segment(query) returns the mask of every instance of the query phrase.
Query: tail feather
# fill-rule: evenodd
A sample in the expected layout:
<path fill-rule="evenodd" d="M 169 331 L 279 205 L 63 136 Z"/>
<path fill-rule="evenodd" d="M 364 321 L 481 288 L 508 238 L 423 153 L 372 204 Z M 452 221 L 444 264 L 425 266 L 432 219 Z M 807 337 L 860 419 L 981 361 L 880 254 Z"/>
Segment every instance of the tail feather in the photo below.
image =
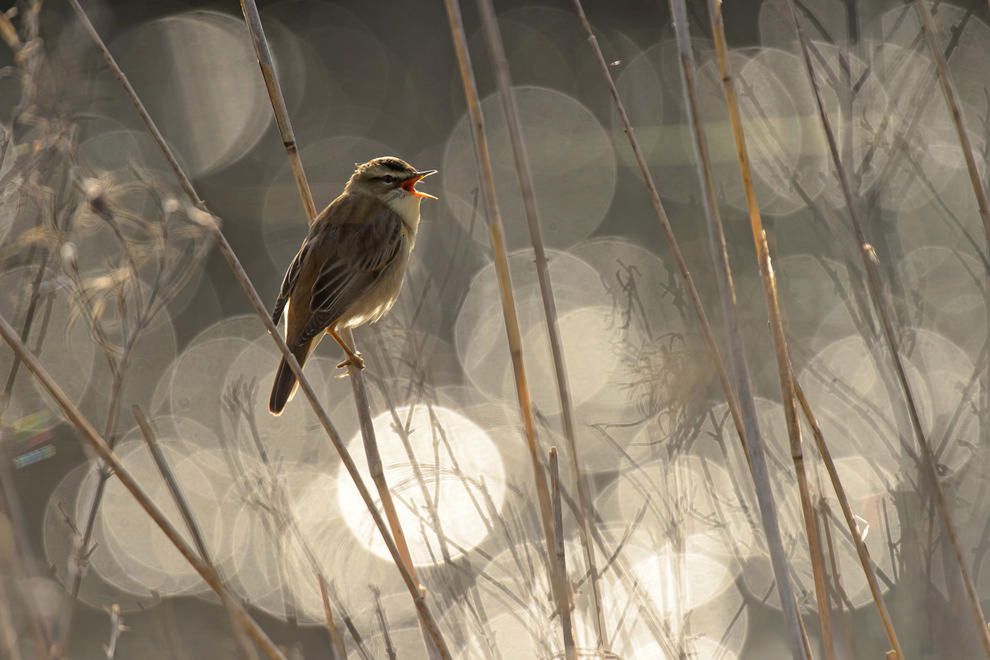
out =
<path fill-rule="evenodd" d="M 298 387 L 298 382 L 294 374 L 284 358 L 279 363 L 270 397 L 269 406 L 270 413 L 276 416 L 281 414 L 288 401 L 292 399 Z M 293 353 L 302 368 L 309 353 L 309 345 L 293 350 Z"/>

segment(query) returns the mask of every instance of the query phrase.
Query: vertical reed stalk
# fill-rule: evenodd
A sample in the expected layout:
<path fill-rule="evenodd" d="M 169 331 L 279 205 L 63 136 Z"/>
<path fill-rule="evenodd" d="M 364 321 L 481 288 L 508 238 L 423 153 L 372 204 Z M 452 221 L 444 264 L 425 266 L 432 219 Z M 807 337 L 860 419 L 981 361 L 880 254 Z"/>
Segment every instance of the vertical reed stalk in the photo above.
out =
<path fill-rule="evenodd" d="M 931 486 L 933 502 L 944 527 L 948 541 L 957 562 L 968 600 L 985 654 L 990 658 L 990 634 L 979 597 L 961 548 L 936 469 L 934 457 L 922 427 L 919 415 L 900 355 L 898 343 L 882 295 L 883 290 L 875 251 L 866 240 L 859 218 L 848 177 L 842 164 L 830 120 L 826 112 L 812 64 L 807 41 L 799 22 L 793 0 L 788 0 L 787 4 L 800 46 L 806 73 L 815 99 L 819 117 L 828 145 L 833 165 L 849 214 L 852 231 L 859 247 L 866 276 L 866 282 L 874 308 L 881 322 L 882 330 L 906 404 L 913 430 L 919 445 L 923 467 Z"/>
<path fill-rule="evenodd" d="M 753 479 L 763 526 L 766 535 L 776 582 L 788 631 L 793 658 L 804 660 L 808 658 L 802 638 L 801 624 L 792 588 L 777 516 L 762 439 L 758 431 L 754 406 L 740 411 L 705 311 L 675 236 L 629 119 L 591 25 L 579 0 L 574 0 L 575 8 L 582 23 L 614 102 L 655 211 L 689 293 L 690 300 L 700 323 L 706 342 L 711 353 L 738 433 L 746 453 Z M 734 377 L 748 394 L 748 372 L 741 350 L 739 336 L 734 341 Z M 720 286 L 732 285 L 727 272 L 720 279 Z M 724 256 L 724 247 L 713 252 Z M 732 289 L 723 289 L 725 296 L 730 296 Z M 729 314 L 726 321 L 731 322 L 735 315 Z M 713 206 L 706 200 L 706 206 Z"/>
<path fill-rule="evenodd" d="M 86 418 L 81 413 L 34 355 L 24 344 L 4 317 L 0 314 L 0 336 L 10 347 L 39 384 L 55 401 L 67 419 L 105 464 L 112 470 L 114 475 L 135 499 L 188 562 L 214 591 L 221 597 L 226 593 L 222 582 L 216 572 L 185 540 L 164 514 L 150 498 Z M 238 622 L 269 658 L 285 660 L 284 656 L 245 610 L 233 600 L 228 600 Z"/>
<path fill-rule="evenodd" d="M 900 644 L 878 583 L 873 563 L 866 545 L 862 538 L 844 488 L 841 482 L 834 462 L 820 427 L 800 384 L 795 377 L 795 393 L 823 461 L 852 540 L 865 576 L 875 605 L 892 649 L 899 657 L 903 657 L 903 651 Z"/>
<path fill-rule="evenodd" d="M 300 155 L 288 111 L 275 70 L 271 53 L 255 0 L 241 0 L 240 4 L 266 86 L 278 129 L 284 145 L 296 185 L 310 224 L 316 221 L 317 215 L 316 207 Z M 422 588 L 412 560 L 405 534 L 402 528 L 384 473 L 364 381 L 362 370 L 350 364 L 348 370 L 370 475 L 375 485 L 392 534 L 400 555 L 413 579 Z M 340 336 L 357 350 L 351 329 L 343 329 Z M 428 637 L 424 628 L 424 641 L 429 644 Z"/>
<path fill-rule="evenodd" d="M 592 616 L 600 651 L 607 650 L 609 643 L 601 606 L 599 578 L 591 542 L 589 511 L 591 506 L 585 478 L 581 470 L 574 423 L 573 408 L 559 326 L 559 319 L 542 234 L 530 165 L 525 145 L 508 62 L 492 0 L 478 0 L 481 22 L 493 66 L 514 159 L 532 245 L 560 403 L 563 432 L 568 446 L 576 488 L 578 529 L 586 564 L 590 577 Z"/>
<path fill-rule="evenodd" d="M 554 559 L 557 565 L 556 573 L 558 582 L 566 582 L 566 558 L 563 534 L 562 509 L 558 461 L 558 454 L 555 446 L 549 450 L 549 461 L 551 484 L 551 492 L 554 522 Z M 565 653 L 566 660 L 578 660 L 573 631 L 572 606 L 570 590 L 566 584 L 558 584 L 556 591 L 558 599 L 558 610 L 561 614 Z"/>
<path fill-rule="evenodd" d="M 756 199 L 745 136 L 734 88 L 733 75 L 729 61 L 720 0 L 709 0 L 708 5 L 717 61 L 732 132 L 749 218 L 768 310 L 792 459 L 794 464 L 812 567 L 824 655 L 827 660 L 834 660 L 835 656 L 826 574 L 818 527 L 815 522 L 814 509 L 809 490 L 803 454 L 799 421 L 797 415 L 792 370 L 778 297 L 775 275 L 773 270 L 760 210 Z M 682 25 L 687 30 L 686 14 Z M 685 41 L 685 48 L 690 49 L 690 41 Z M 684 0 L 678 0 L 683 10 Z"/>
<path fill-rule="evenodd" d="M 178 162 L 154 121 L 77 0 L 69 0 L 84 29 L 93 41 L 114 76 L 121 85 L 127 97 L 161 151 L 181 187 L 194 206 L 202 212 L 202 221 L 208 228 L 217 247 L 258 317 L 299 382 L 299 386 L 339 456 L 367 508 L 412 599 L 419 615 L 424 622 L 442 658 L 450 658 L 450 653 L 425 598 L 425 593 L 410 573 L 344 442 L 320 402 L 315 391 L 287 346 L 278 329 L 273 323 L 261 298 L 219 226 L 218 222 L 207 209 L 188 176 Z"/>
<path fill-rule="evenodd" d="M 280 136 L 286 151 L 294 179 L 308 220 L 312 222 L 317 216 L 315 204 L 302 163 L 282 92 L 267 39 L 265 35 L 255 0 L 241 0 L 240 4 L 264 80 Z"/>
<path fill-rule="evenodd" d="M 537 441 L 536 428 L 528 382 L 523 359 L 522 339 L 513 294 L 503 227 L 495 192 L 494 174 L 484 127 L 484 121 L 459 6 L 457 0 L 444 0 L 469 115 L 479 174 L 482 180 L 482 193 L 494 256 L 506 333 L 514 374 L 518 399 L 534 476 L 546 551 L 546 557 L 552 587 L 557 584 L 552 553 L 554 542 L 551 501 L 545 470 Z M 560 602 L 560 595 L 555 599 Z"/>

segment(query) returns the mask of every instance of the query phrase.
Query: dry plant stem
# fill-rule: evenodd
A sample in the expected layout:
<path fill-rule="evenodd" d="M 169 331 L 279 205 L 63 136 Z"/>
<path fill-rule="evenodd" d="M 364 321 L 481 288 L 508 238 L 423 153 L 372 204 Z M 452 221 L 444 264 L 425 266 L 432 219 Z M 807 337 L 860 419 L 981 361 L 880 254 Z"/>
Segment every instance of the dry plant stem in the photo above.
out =
<path fill-rule="evenodd" d="M 332 653 L 332 660 L 348 660 L 343 638 L 339 633 L 333 614 L 326 582 L 322 575 L 318 575 L 318 581 L 324 613 L 326 629 L 327 629 Z"/>
<path fill-rule="evenodd" d="M 300 158 L 296 141 L 278 78 L 276 74 L 272 56 L 255 1 L 251 0 L 241 0 L 240 4 L 271 102 L 277 126 L 289 159 L 290 167 L 308 219 L 311 223 L 315 219 L 317 212 L 309 184 Z"/>
<path fill-rule="evenodd" d="M 810 428 L 823 461 L 859 559 L 878 613 L 892 649 L 900 657 L 904 656 L 877 579 L 873 563 L 866 545 L 862 538 L 844 488 L 841 483 L 836 467 L 817 420 L 798 381 L 794 379 L 795 393 L 805 418 Z"/>
<path fill-rule="evenodd" d="M 575 8 L 583 25 L 611 94 L 654 208 L 689 293 L 692 305 L 701 325 L 704 337 L 716 367 L 736 429 L 746 453 L 754 482 L 763 525 L 768 541 L 773 569 L 788 630 L 792 652 L 795 658 L 807 659 L 801 639 L 800 622 L 794 598 L 772 493 L 764 449 L 758 432 L 751 436 L 747 433 L 747 425 L 756 429 L 754 413 L 746 423 L 740 410 L 703 306 L 661 201 L 632 126 L 613 80 L 608 66 L 580 0 L 574 0 Z M 738 373 L 737 378 L 747 377 Z"/>
<path fill-rule="evenodd" d="M 348 373 L 352 387 L 355 404 L 358 414 L 360 427 L 369 473 L 375 485 L 392 534 L 399 553 L 414 581 L 419 585 L 419 580 L 412 559 L 404 531 L 401 525 L 391 492 L 385 476 L 372 418 L 362 371 L 353 365 L 348 365 Z M 350 329 L 342 329 L 341 336 L 351 346 L 355 346 L 353 335 Z"/>
<path fill-rule="evenodd" d="M 226 583 L 212 559 L 202 535 L 201 531 L 175 478 L 163 454 L 151 425 L 138 405 L 132 405 L 132 412 L 144 438 L 154 461 L 185 524 L 202 559 L 217 575 L 220 581 Z M 255 651 L 245 636 L 242 629 L 237 625 L 236 615 L 230 606 L 228 593 L 225 586 L 223 592 L 218 594 L 231 622 L 233 636 L 242 656 L 250 660 L 256 657 Z"/>
<path fill-rule="evenodd" d="M 112 470 L 114 475 L 130 493 L 193 568 L 218 595 L 224 592 L 224 587 L 216 573 L 182 537 L 165 515 L 150 498 L 94 428 L 69 399 L 47 371 L 24 344 L 4 317 L 0 315 L 0 335 L 21 360 L 41 387 L 53 398 L 65 416 L 104 463 Z M 245 610 L 231 601 L 231 605 L 236 614 L 238 622 L 269 658 L 284 660 L 283 656 L 264 632 Z"/>
<path fill-rule="evenodd" d="M 290 164 L 298 191 L 310 224 L 315 221 L 317 214 L 315 204 L 300 156 L 291 122 L 274 66 L 271 53 L 255 0 L 241 0 L 241 7 L 266 86 L 278 129 Z M 348 368 L 370 474 L 375 484 L 398 551 L 414 581 L 419 582 L 404 533 L 384 474 L 369 405 L 366 388 L 361 370 L 352 364 Z M 357 348 L 350 329 L 342 329 L 341 334 L 345 344 Z"/>
<path fill-rule="evenodd" d="M 496 198 L 493 169 L 484 128 L 484 121 L 459 6 L 457 0 L 444 0 L 468 110 L 478 168 L 482 183 L 482 192 L 499 286 L 504 322 L 515 379 L 517 394 L 533 470 L 552 584 L 556 582 L 552 576 L 554 563 L 552 559 L 553 537 L 552 511 L 546 475 L 537 441 L 535 421 L 524 363 L 521 334 L 513 294 L 502 222 Z"/>
<path fill-rule="evenodd" d="M 756 198 L 741 115 L 736 97 L 721 9 L 721 0 L 709 0 L 708 5 L 717 61 L 745 196 L 752 234 L 767 305 L 790 446 L 791 455 L 795 470 L 813 574 L 824 655 L 827 660 L 834 660 L 835 656 L 829 597 L 824 560 L 804 463 L 800 427 L 797 415 L 791 363 L 785 335 L 775 279 L 760 210 Z M 686 32 L 687 24 L 685 15 L 680 23 Z M 690 49 L 690 42 L 685 40 L 684 48 Z M 676 3 L 683 8 L 684 0 Z"/>
<path fill-rule="evenodd" d="M 987 241 L 990 243 L 990 206 L 986 189 L 978 169 L 973 149 L 963 116 L 957 92 L 948 71 L 946 60 L 939 45 L 936 29 L 931 11 L 925 0 L 915 0 L 915 5 L 920 21 L 921 27 L 935 63 L 936 70 L 945 101 L 954 125 L 974 192 Z"/>
<path fill-rule="evenodd" d="M 731 385 L 725 363 L 718 348 L 708 317 L 675 235 L 629 118 L 617 89 L 608 64 L 602 52 L 580 0 L 574 0 L 575 9 L 584 28 L 604 79 L 608 86 L 640 173 L 668 245 L 683 279 L 693 309 L 699 320 L 703 336 L 719 378 L 733 422 L 742 443 L 746 446 L 747 438 L 739 406 Z"/>
<path fill-rule="evenodd" d="M 557 566 L 556 574 L 558 580 L 566 580 L 566 559 L 563 533 L 562 508 L 558 461 L 558 455 L 556 447 L 552 447 L 549 452 L 549 461 L 554 524 L 554 556 Z M 574 640 L 571 597 L 570 590 L 566 584 L 559 584 L 556 590 L 558 600 L 558 610 L 561 615 L 566 660 L 577 660 L 577 654 Z"/>
<path fill-rule="evenodd" d="M 590 575 L 592 615 L 600 651 L 607 649 L 609 645 L 601 604 L 598 575 L 591 540 L 589 516 L 590 500 L 585 479 L 580 467 L 573 415 L 573 409 L 559 327 L 559 319 L 543 241 L 532 176 L 513 89 L 509 67 L 492 0 L 478 0 L 482 27 L 493 66 L 514 159 L 532 245 L 560 402 L 563 432 L 566 440 L 576 487 L 578 528 L 586 565 Z"/>
<path fill-rule="evenodd" d="M 788 6 L 794 28 L 801 48 L 805 69 L 815 100 L 819 117 L 828 144 L 831 157 L 849 215 L 851 227 L 858 245 L 861 249 L 861 256 L 866 274 L 867 287 L 875 310 L 880 320 L 883 333 L 906 404 L 914 433 L 918 442 L 924 471 L 930 483 L 934 507 L 940 517 L 953 553 L 958 564 L 961 577 L 985 654 L 990 659 L 990 633 L 978 594 L 962 551 L 937 473 L 931 449 L 923 430 L 915 401 L 900 356 L 898 342 L 883 299 L 883 290 L 876 255 L 872 247 L 866 240 L 858 215 L 849 180 L 841 161 L 833 129 L 825 109 L 810 57 L 807 41 L 799 22 L 793 0 L 788 0 Z"/>
<path fill-rule="evenodd" d="M 176 177 L 180 186 L 193 204 L 203 213 L 217 247 L 254 310 L 299 382 L 299 386 L 333 445 L 367 508 L 398 570 L 419 614 L 423 618 L 431 638 L 443 658 L 450 658 L 449 651 L 425 599 L 425 594 L 413 579 L 399 553 L 392 537 L 342 439 L 319 401 L 315 391 L 286 344 L 278 329 L 272 322 L 265 305 L 219 226 L 207 209 L 204 201 L 200 198 L 188 176 L 178 162 L 157 126 L 77 0 L 68 0 L 89 36 L 94 42 L 112 73 L 122 86 L 126 95 L 155 141 Z"/>

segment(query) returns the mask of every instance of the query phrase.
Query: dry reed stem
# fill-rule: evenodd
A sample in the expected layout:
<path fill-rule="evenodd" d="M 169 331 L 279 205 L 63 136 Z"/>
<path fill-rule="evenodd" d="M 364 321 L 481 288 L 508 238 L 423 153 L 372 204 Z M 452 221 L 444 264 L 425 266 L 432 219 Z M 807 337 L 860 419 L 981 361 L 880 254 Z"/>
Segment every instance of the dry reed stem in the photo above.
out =
<path fill-rule="evenodd" d="M 990 244 L 990 205 L 985 187 L 977 167 L 972 146 L 962 113 L 959 98 L 953 82 L 949 74 L 945 57 L 940 49 L 933 17 L 925 0 L 915 0 L 915 6 L 920 19 L 921 27 L 935 63 L 936 70 L 945 101 L 955 128 L 977 203 L 988 244 Z"/>
<path fill-rule="evenodd" d="M 630 121 L 592 27 L 579 0 L 574 0 L 575 9 L 584 28 L 615 105 L 652 205 L 666 240 L 685 284 L 692 307 L 699 321 L 706 346 L 711 354 L 735 427 L 742 443 L 746 445 L 747 439 L 741 413 L 729 379 L 728 373 L 714 337 L 710 323 L 670 222 Z"/>
<path fill-rule="evenodd" d="M 752 234 L 767 305 L 790 446 L 799 492 L 813 575 L 824 654 L 826 660 L 834 660 L 835 654 L 825 566 L 805 469 L 799 422 L 797 415 L 791 363 L 785 335 L 773 268 L 753 183 L 745 135 L 735 91 L 723 21 L 720 0 L 709 0 L 708 5 L 717 61 L 746 202 Z M 687 29 L 686 14 L 682 25 Z M 684 47 L 691 48 L 688 40 Z M 682 8 L 684 0 L 678 2 Z"/>
<path fill-rule="evenodd" d="M 68 0 L 114 76 L 121 85 L 127 97 L 161 151 L 180 186 L 190 200 L 204 215 L 203 219 L 218 249 L 251 305 L 299 382 L 299 386 L 332 443 L 368 510 L 396 566 L 420 616 L 425 620 L 431 637 L 444 658 L 450 658 L 449 652 L 425 599 L 425 595 L 407 569 L 382 516 L 379 512 L 347 448 L 319 400 L 313 388 L 272 321 L 265 305 L 222 231 L 168 145 L 157 126 L 77 0 Z"/>
<path fill-rule="evenodd" d="M 755 487 L 763 525 L 769 546 L 774 573 L 790 638 L 792 653 L 795 658 L 807 658 L 801 638 L 801 624 L 794 598 L 769 477 L 764 448 L 758 432 L 751 436 L 746 431 L 750 428 L 757 429 L 754 409 L 744 416 L 740 410 L 705 311 L 671 226 L 632 126 L 605 59 L 580 1 L 574 0 L 575 8 L 583 25 L 610 92 L 659 221 L 686 285 L 695 312 L 698 317 L 705 339 L 717 370 L 736 429 L 746 453 Z M 737 379 L 744 375 L 737 374 Z"/>
<path fill-rule="evenodd" d="M 576 486 L 578 529 L 585 560 L 590 576 L 592 615 L 600 652 L 608 649 L 609 643 L 602 609 L 598 574 L 592 546 L 588 511 L 591 507 L 586 482 L 581 470 L 574 423 L 573 408 L 559 326 L 559 318 L 543 240 L 531 169 L 525 145 L 508 62 L 492 0 L 478 0 L 481 23 L 491 59 L 513 155 L 533 251 L 560 403 L 563 434 L 567 442 Z"/>
<path fill-rule="evenodd" d="M 494 175 L 484 125 L 484 121 L 459 6 L 457 0 L 444 0 L 455 52 L 466 99 L 479 174 L 482 180 L 482 190 L 499 288 L 506 333 L 514 374 L 518 400 L 533 470 L 552 586 L 558 582 L 553 576 L 555 563 L 552 558 L 553 538 L 552 509 L 546 475 L 537 441 L 535 420 L 523 358 L 522 339 L 513 294 L 503 227 L 495 192 Z"/>
<path fill-rule="evenodd" d="M 275 70 L 268 42 L 255 0 L 241 0 L 241 6 L 265 83 L 277 125 L 309 223 L 313 223 L 317 216 L 315 204 L 297 146 L 289 115 Z M 376 486 L 391 532 L 400 555 L 413 579 L 422 589 L 400 521 L 384 473 L 364 381 L 361 369 L 352 364 L 348 368 L 370 475 Z M 358 350 L 351 329 L 344 328 L 340 334 L 346 343 Z"/>
<path fill-rule="evenodd" d="M 347 656 L 345 644 L 343 638 L 339 633 L 333 614 L 326 582 L 322 575 L 318 575 L 318 583 L 320 591 L 325 620 L 325 626 L 328 633 L 332 655 L 332 660 L 347 660 Z"/>
<path fill-rule="evenodd" d="M 265 35 L 255 0 L 241 0 L 240 4 L 269 96 L 278 130 L 289 158 L 290 167 L 307 217 L 311 223 L 316 218 L 317 212 L 309 184 L 299 154 L 295 138 L 267 39 Z"/>
<path fill-rule="evenodd" d="M 213 561 L 202 535 L 201 531 L 166 459 L 157 440 L 154 430 L 139 406 L 135 404 L 132 408 L 132 413 L 158 469 L 202 559 L 217 574 L 219 581 L 226 582 Z M 243 657 L 253 660 L 257 655 L 235 620 L 236 615 L 230 606 L 228 594 L 226 588 L 219 595 L 221 602 L 231 621 L 234 638 Z"/>
<path fill-rule="evenodd" d="M 936 469 L 934 457 L 922 427 L 920 418 L 900 355 L 896 335 L 883 299 L 883 287 L 879 272 L 879 262 L 872 247 L 866 240 L 859 218 L 848 177 L 841 161 L 831 121 L 826 112 L 810 57 L 807 41 L 799 22 L 793 0 L 786 0 L 802 54 L 806 74 L 815 99 L 819 117 L 828 145 L 833 165 L 849 215 L 852 231 L 861 251 L 867 286 L 874 308 L 881 322 L 882 331 L 907 408 L 913 431 L 919 445 L 924 471 L 930 483 L 935 509 L 940 517 L 953 553 L 955 557 L 984 652 L 990 659 L 990 634 L 979 597 L 963 554 Z"/>
<path fill-rule="evenodd" d="M 65 416 L 75 427 L 82 437 L 102 460 L 187 561 L 218 595 L 222 595 L 225 589 L 217 574 L 182 537 L 165 515 L 153 502 L 95 429 L 76 407 L 37 359 L 25 345 L 4 317 L 0 314 L 0 335 L 31 373 L 37 382 L 55 401 Z M 262 649 L 269 658 L 284 660 L 284 657 L 254 620 L 235 601 L 230 601 L 239 623 L 247 633 Z"/>
<path fill-rule="evenodd" d="M 563 532 L 562 511 L 557 447 L 552 447 L 549 452 L 549 462 L 554 523 L 554 558 L 557 565 L 556 573 L 558 581 L 566 581 L 566 558 Z M 571 595 L 569 584 L 559 584 L 556 590 L 558 601 L 558 610 L 561 614 L 565 653 L 566 660 L 577 660 L 577 654 L 574 640 Z"/>
<path fill-rule="evenodd" d="M 903 652 L 882 594 L 868 549 L 862 538 L 844 488 L 840 480 L 835 464 L 820 427 L 800 384 L 795 377 L 795 393 L 823 461 L 845 521 L 848 528 L 873 599 L 886 634 L 894 652 L 903 657 Z"/>

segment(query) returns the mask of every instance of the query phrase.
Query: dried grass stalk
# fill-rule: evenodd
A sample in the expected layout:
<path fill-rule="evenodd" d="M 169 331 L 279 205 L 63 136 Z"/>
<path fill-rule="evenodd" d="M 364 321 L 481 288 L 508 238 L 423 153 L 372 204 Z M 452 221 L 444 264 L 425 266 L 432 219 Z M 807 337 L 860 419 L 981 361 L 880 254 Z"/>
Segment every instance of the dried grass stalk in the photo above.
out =
<path fill-rule="evenodd" d="M 551 585 L 556 588 L 555 563 L 552 558 L 553 534 L 552 510 L 547 479 L 537 440 L 535 421 L 523 357 L 522 338 L 513 294 L 503 227 L 495 192 L 494 177 L 481 107 L 459 6 L 457 0 L 444 0 L 468 110 L 477 163 L 482 182 L 482 191 L 499 288 L 506 333 L 514 373 L 517 395 L 534 476 L 546 551 L 546 559 L 551 578 Z"/>
<path fill-rule="evenodd" d="M 689 293 L 689 297 L 700 324 L 719 376 L 738 433 L 746 452 L 757 496 L 763 526 L 768 541 L 773 569 L 788 630 L 792 653 L 795 658 L 807 659 L 801 637 L 800 621 L 793 593 L 765 456 L 765 452 L 756 422 L 755 407 L 740 410 L 704 309 L 662 203 L 632 126 L 605 59 L 580 1 L 574 0 L 575 8 L 584 27 L 604 78 L 607 84 L 657 216 Z M 740 351 L 734 349 L 735 380 L 740 383 L 748 383 L 748 375 Z M 731 294 L 731 289 L 726 289 L 726 295 Z M 737 347 L 742 345 L 735 339 Z"/>
<path fill-rule="evenodd" d="M 898 343 L 883 297 L 883 288 L 877 256 L 873 248 L 866 240 L 859 218 L 849 179 L 841 161 L 831 121 L 826 112 L 812 63 L 808 44 L 798 19 L 793 0 L 786 0 L 800 47 L 805 70 L 815 100 L 819 118 L 828 144 L 831 158 L 849 216 L 852 231 L 859 248 L 866 276 L 866 283 L 873 306 L 881 322 L 882 331 L 908 411 L 913 431 L 919 444 L 923 469 L 928 479 L 935 508 L 945 530 L 949 544 L 957 562 L 967 598 L 985 654 L 990 658 L 990 634 L 977 591 L 961 548 L 938 475 L 933 454 L 922 427 L 919 415 L 900 355 Z"/>
<path fill-rule="evenodd" d="M 729 60 L 720 0 L 709 0 L 708 4 L 717 60 L 747 206 L 751 229 L 768 310 L 792 459 L 795 469 L 812 568 L 824 654 L 827 660 L 834 660 L 835 656 L 825 565 L 805 468 L 799 422 L 797 415 L 792 370 L 769 250 L 753 183 L 744 130 L 734 88 L 733 76 Z M 671 0 L 681 8 L 681 20 L 676 22 L 682 26 L 685 38 L 683 48 L 690 50 L 690 41 L 686 39 L 687 21 L 684 0 Z"/>
<path fill-rule="evenodd" d="M 573 408 L 559 326 L 559 319 L 543 239 L 531 171 L 524 140 L 507 58 L 492 0 L 478 0 L 482 28 L 492 61 L 515 164 L 533 251 L 560 403 L 563 432 L 570 456 L 576 491 L 578 531 L 588 572 L 590 577 L 592 616 L 600 652 L 606 650 L 609 644 L 605 622 L 602 614 L 598 572 L 591 542 L 589 514 L 591 503 L 585 478 L 581 470 L 574 423 Z"/>

